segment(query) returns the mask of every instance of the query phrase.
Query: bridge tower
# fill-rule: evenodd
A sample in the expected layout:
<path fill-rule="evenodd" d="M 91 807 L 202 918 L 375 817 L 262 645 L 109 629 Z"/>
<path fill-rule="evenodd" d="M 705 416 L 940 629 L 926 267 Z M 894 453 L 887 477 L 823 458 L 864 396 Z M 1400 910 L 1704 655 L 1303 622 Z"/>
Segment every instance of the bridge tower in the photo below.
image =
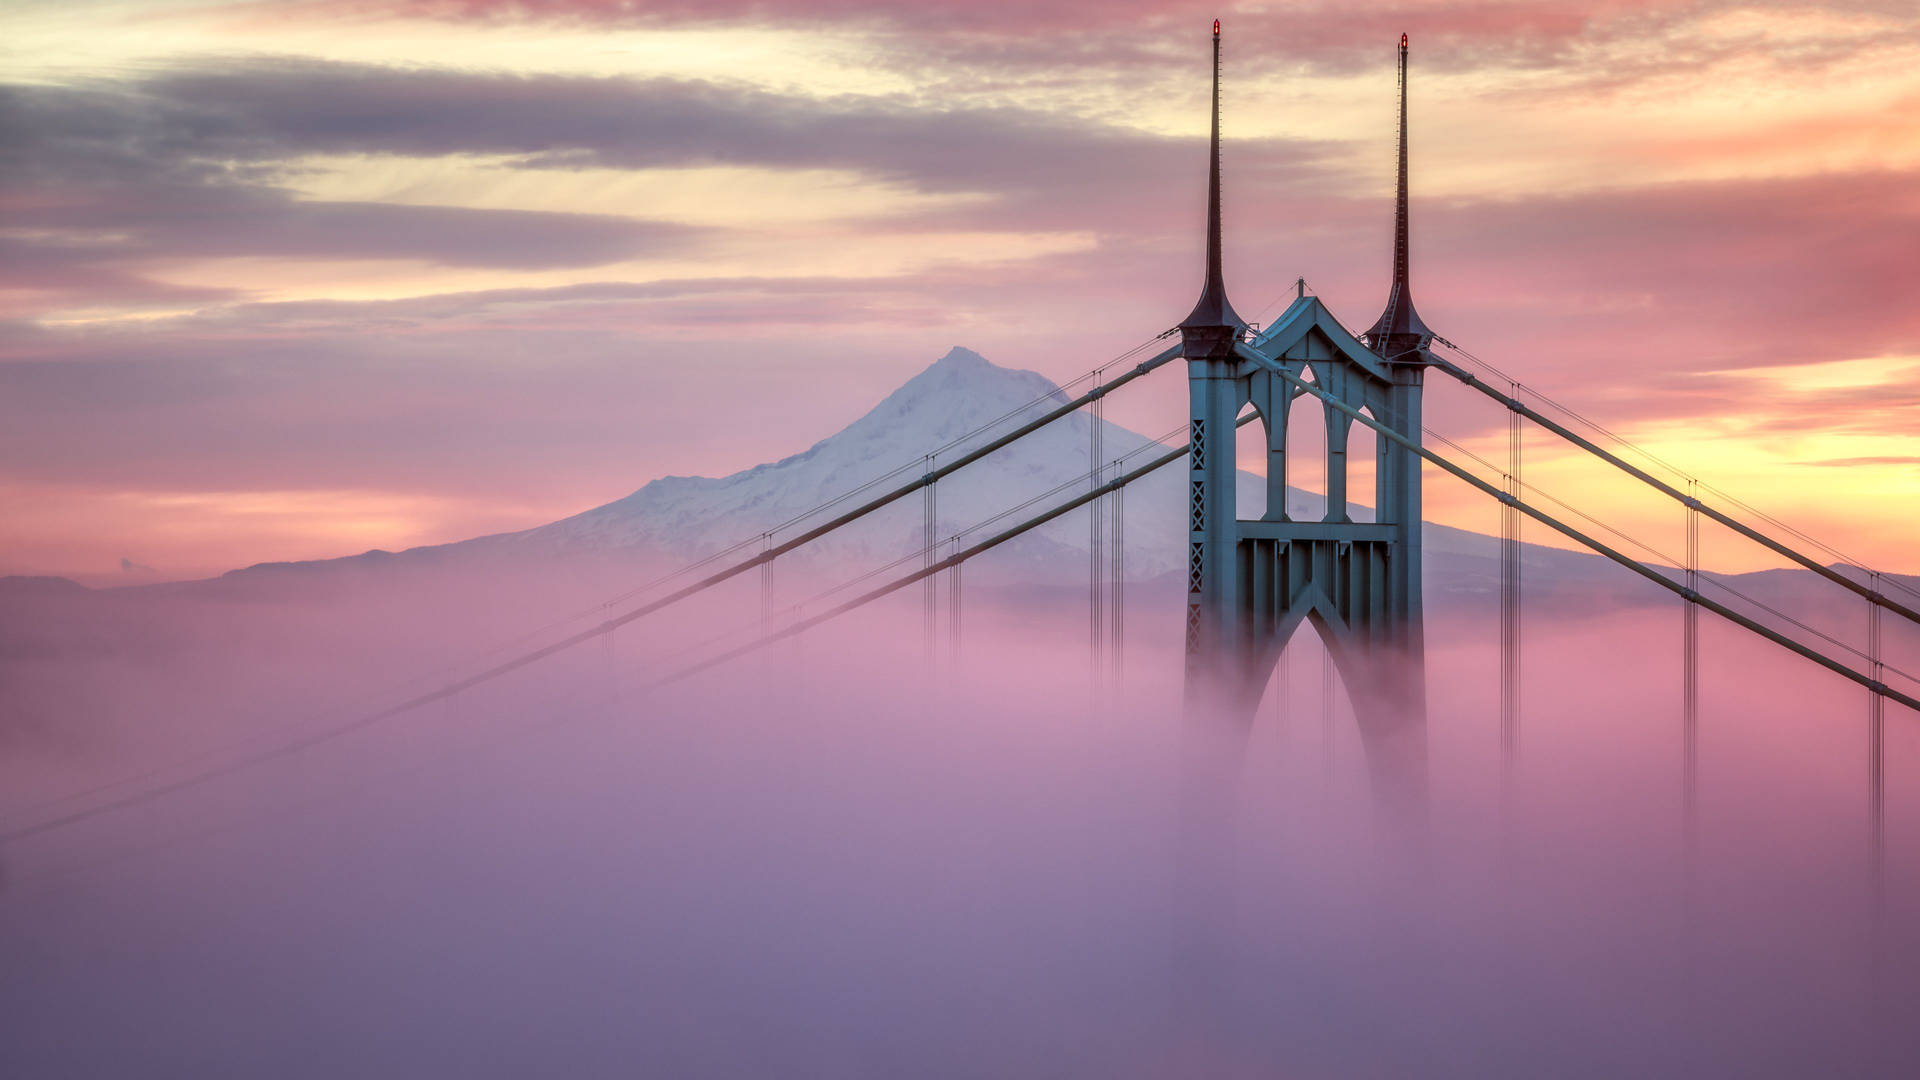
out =
<path fill-rule="evenodd" d="M 1268 680 L 1292 633 L 1310 621 L 1326 644 L 1351 699 L 1376 782 L 1415 799 L 1425 790 L 1425 703 L 1421 568 L 1421 459 L 1287 380 L 1299 378 L 1417 442 L 1422 432 L 1421 394 L 1431 334 L 1414 310 L 1409 284 L 1407 208 L 1406 38 L 1401 39 L 1399 154 L 1393 278 L 1385 311 L 1361 341 L 1304 288 L 1271 326 L 1254 334 L 1228 302 L 1221 267 L 1219 120 L 1220 30 L 1216 20 L 1205 280 L 1199 302 L 1179 327 L 1190 387 L 1188 604 L 1186 610 L 1188 707 L 1249 726 Z M 1298 520 L 1287 512 L 1287 434 L 1297 396 L 1325 428 L 1326 505 L 1320 520 Z M 1257 520 L 1242 520 L 1236 508 L 1236 423 L 1247 405 L 1257 413 L 1266 449 L 1266 510 Z M 1355 521 L 1348 499 L 1347 450 L 1351 437 L 1376 439 L 1372 521 Z"/>

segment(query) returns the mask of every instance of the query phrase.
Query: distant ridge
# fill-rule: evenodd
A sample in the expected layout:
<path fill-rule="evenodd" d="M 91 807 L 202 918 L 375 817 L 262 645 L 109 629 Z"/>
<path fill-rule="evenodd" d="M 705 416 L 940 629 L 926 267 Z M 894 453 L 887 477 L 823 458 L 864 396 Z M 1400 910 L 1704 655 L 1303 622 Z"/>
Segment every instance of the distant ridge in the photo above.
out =
<path fill-rule="evenodd" d="M 93 591 L 86 586 L 69 578 L 56 576 L 14 575 L 0 576 L 0 596 L 49 596 L 85 593 Z"/>

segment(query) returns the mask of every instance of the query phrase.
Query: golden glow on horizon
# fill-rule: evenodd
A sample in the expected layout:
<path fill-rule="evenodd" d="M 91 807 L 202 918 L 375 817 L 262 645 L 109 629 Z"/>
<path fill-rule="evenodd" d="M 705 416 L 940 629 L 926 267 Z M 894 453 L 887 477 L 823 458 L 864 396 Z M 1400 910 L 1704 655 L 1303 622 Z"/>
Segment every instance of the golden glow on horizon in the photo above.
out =
<path fill-rule="evenodd" d="M 1915 551 L 1910 523 L 1896 508 L 1920 506 L 1920 424 L 1904 424 L 1891 413 L 1871 432 L 1857 430 L 1851 414 L 1823 419 L 1813 396 L 1821 392 L 1881 388 L 1891 391 L 1920 386 L 1920 358 L 1905 355 L 1719 372 L 1761 385 L 1738 413 L 1710 418 L 1624 423 L 1613 429 L 1653 457 L 1689 473 L 1777 518 L 1799 523 L 1853 557 L 1894 569 L 1913 571 Z M 1678 532 L 1683 514 L 1671 500 L 1624 478 L 1616 469 L 1543 433 L 1531 434 L 1522 458 L 1526 482 L 1659 549 L 1656 557 L 1543 499 L 1533 499 L 1540 508 L 1638 557 L 1663 558 L 1676 566 L 1685 548 Z M 1489 500 L 1431 465 L 1427 467 L 1427 504 L 1433 520 L 1487 532 Z M 1717 571 L 1740 572 L 1783 566 L 1784 560 L 1709 523 L 1703 530 L 1703 561 Z M 1504 430 L 1458 442 L 1498 467 L 1507 461 Z M 1540 524 L 1528 522 L 1527 542 L 1575 550 L 1578 545 Z M 1677 478 L 1647 460 L 1628 452 L 1626 458 L 1674 483 Z"/>
<path fill-rule="evenodd" d="M 378 548 L 391 550 L 517 528 L 578 510 L 565 502 L 534 505 L 486 497 L 370 489 L 262 490 L 258 491 L 104 490 L 36 485 L 0 484 L 0 499 L 11 505 L 36 505 L 43 512 L 0 525 L 0 573 L 18 572 L 27 565 L 84 578 L 98 578 L 125 557 L 152 569 L 160 579 L 199 576 L 260 562 L 328 558 Z"/>

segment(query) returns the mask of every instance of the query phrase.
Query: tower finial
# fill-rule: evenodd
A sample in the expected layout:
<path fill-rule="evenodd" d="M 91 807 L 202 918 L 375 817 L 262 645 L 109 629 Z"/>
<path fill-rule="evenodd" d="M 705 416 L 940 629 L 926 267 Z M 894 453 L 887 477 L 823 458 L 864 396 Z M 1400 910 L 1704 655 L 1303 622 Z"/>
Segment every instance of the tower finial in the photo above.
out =
<path fill-rule="evenodd" d="M 1202 294 L 1194 309 L 1180 325 L 1183 341 L 1183 355 L 1192 358 L 1223 357 L 1230 354 L 1233 342 L 1245 325 L 1228 302 L 1222 273 L 1220 195 L 1220 21 L 1213 21 L 1213 68 L 1206 276 Z"/>
<path fill-rule="evenodd" d="M 1424 346 L 1433 335 L 1415 312 L 1410 290 L 1408 227 L 1408 94 L 1407 90 L 1408 36 L 1403 32 L 1399 44 L 1398 61 L 1399 114 L 1397 191 L 1396 196 L 1393 278 L 1385 311 L 1366 335 L 1370 346 L 1381 356 L 1390 358 Z"/>

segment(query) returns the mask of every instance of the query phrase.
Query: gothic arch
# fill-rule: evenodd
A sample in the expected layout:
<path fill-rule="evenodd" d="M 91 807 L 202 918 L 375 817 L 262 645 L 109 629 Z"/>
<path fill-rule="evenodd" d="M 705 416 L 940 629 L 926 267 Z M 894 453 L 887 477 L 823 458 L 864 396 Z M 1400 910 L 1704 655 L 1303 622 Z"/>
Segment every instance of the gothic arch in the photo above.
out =
<path fill-rule="evenodd" d="M 1250 443 L 1270 450 L 1274 434 L 1273 428 L 1255 394 L 1242 406 L 1236 418 L 1236 461 L 1244 443 Z M 1273 507 L 1274 485 L 1270 482 L 1262 487 L 1260 494 L 1239 506 L 1237 511 L 1241 517 L 1265 518 Z M 1245 419 L 1250 413 L 1257 418 L 1257 422 L 1244 429 L 1238 427 L 1239 421 Z M 1266 470 L 1274 468 L 1274 454 L 1265 452 Z"/>
<path fill-rule="evenodd" d="M 1335 322 L 1316 298 L 1301 297 L 1272 329 L 1219 355 L 1189 361 L 1194 430 L 1220 430 L 1253 408 L 1267 429 L 1268 475 L 1275 486 L 1321 463 L 1325 468 L 1327 504 L 1322 514 L 1282 515 L 1271 487 L 1268 506 L 1239 508 L 1229 490 L 1237 472 L 1238 446 L 1215 441 L 1193 465 L 1194 516 L 1188 613 L 1191 687 L 1211 697 L 1210 707 L 1250 723 L 1283 651 L 1303 624 L 1310 624 L 1329 650 L 1376 768 L 1398 770 L 1423 746 L 1424 701 L 1420 619 L 1418 472 L 1398 460 L 1407 452 L 1391 442 L 1383 455 L 1378 434 L 1321 396 L 1417 436 L 1419 367 L 1386 365 Z M 1348 508 L 1349 492 L 1373 506 L 1373 521 L 1355 520 Z M 1318 463 L 1300 459 L 1317 434 L 1326 441 Z M 1373 484 L 1354 485 L 1349 477 L 1364 476 L 1371 462 Z"/>

